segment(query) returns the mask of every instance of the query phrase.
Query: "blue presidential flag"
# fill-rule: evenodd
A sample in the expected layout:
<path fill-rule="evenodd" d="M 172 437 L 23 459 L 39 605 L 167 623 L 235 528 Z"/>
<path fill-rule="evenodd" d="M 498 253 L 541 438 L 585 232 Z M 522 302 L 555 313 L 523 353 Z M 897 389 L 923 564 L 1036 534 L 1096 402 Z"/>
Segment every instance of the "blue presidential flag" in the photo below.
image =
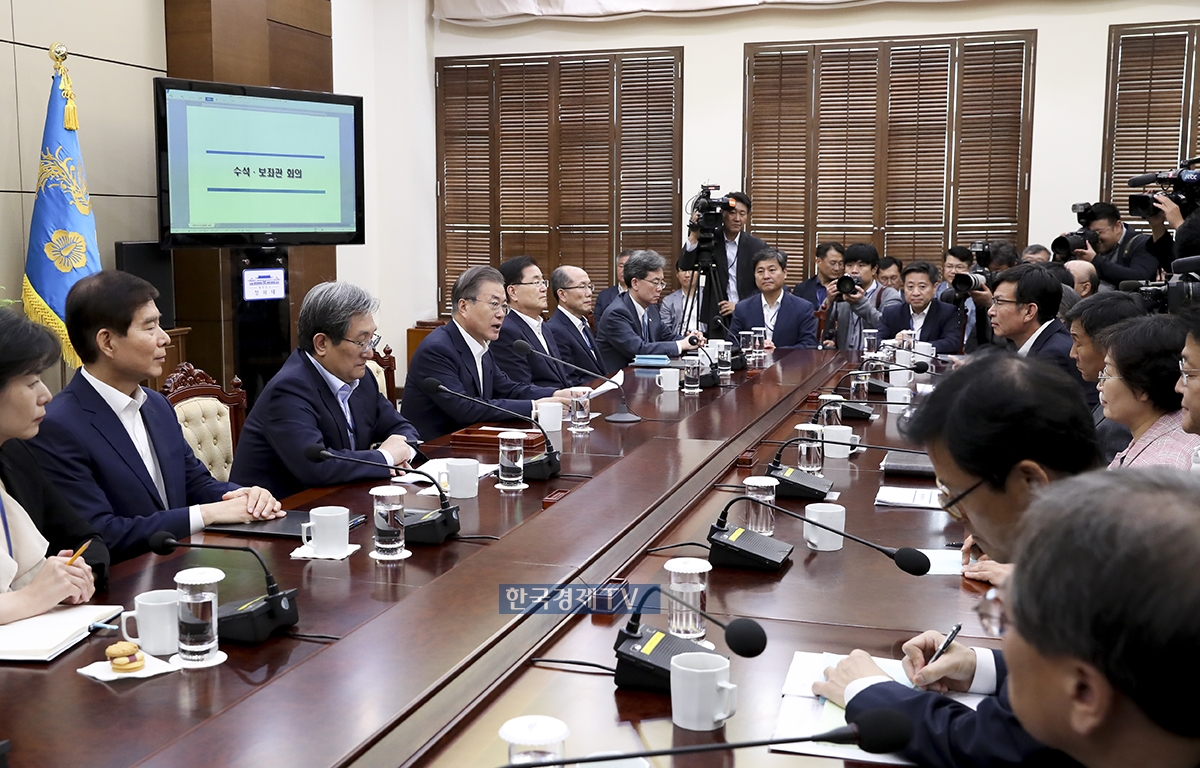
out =
<path fill-rule="evenodd" d="M 66 57 L 66 48 L 56 43 L 50 53 L 55 65 L 39 160 L 37 184 L 22 291 L 22 300 L 27 316 L 56 332 L 62 342 L 64 359 L 75 368 L 81 364 L 67 337 L 64 319 L 66 296 L 73 285 L 81 279 L 101 270 L 95 222 L 91 208 L 78 139 L 76 112 L 70 78 L 63 62 Z"/>

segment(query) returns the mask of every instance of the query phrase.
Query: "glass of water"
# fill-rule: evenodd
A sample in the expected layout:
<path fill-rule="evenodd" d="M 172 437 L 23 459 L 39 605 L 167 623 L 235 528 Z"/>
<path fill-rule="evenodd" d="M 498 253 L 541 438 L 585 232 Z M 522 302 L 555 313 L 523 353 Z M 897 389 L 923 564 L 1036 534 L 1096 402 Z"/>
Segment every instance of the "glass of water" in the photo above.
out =
<path fill-rule="evenodd" d="M 208 567 L 185 569 L 176 574 L 175 581 L 179 593 L 178 612 L 178 648 L 180 660 L 185 666 L 202 666 L 214 661 L 218 655 L 217 585 L 226 576 L 220 569 Z"/>
<path fill-rule="evenodd" d="M 755 356 L 760 359 L 765 357 L 766 353 L 765 347 L 766 337 L 766 327 L 756 327 L 752 329 L 752 337 Z"/>
<path fill-rule="evenodd" d="M 732 364 L 731 343 L 727 341 L 716 340 L 709 343 L 716 345 L 716 358 L 719 375 L 731 374 Z"/>
<path fill-rule="evenodd" d="M 401 559 L 406 556 L 404 519 L 405 511 L 404 505 L 405 489 L 397 486 L 381 486 L 370 489 L 373 503 L 375 537 L 375 554 L 378 559 Z"/>
<path fill-rule="evenodd" d="M 689 355 L 683 357 L 684 371 L 682 392 L 686 394 L 696 394 L 700 392 L 701 359 L 698 355 Z"/>
<path fill-rule="evenodd" d="M 863 350 L 864 354 L 874 354 L 878 352 L 879 346 L 879 331 L 876 329 L 863 329 L 861 333 L 862 337 Z"/>
<path fill-rule="evenodd" d="M 683 557 L 669 559 L 664 566 L 670 576 L 667 591 L 672 595 L 701 610 L 706 610 L 706 596 L 708 573 L 712 567 L 709 561 L 698 558 Z M 686 639 L 702 639 L 706 632 L 706 620 L 702 615 L 668 598 L 664 598 L 668 614 L 668 633 Z"/>
<path fill-rule="evenodd" d="M 860 374 L 856 374 L 851 377 L 850 396 L 850 401 L 865 401 L 868 399 L 870 374 L 865 372 Z"/>
<path fill-rule="evenodd" d="M 823 430 L 822 425 L 803 423 L 795 425 L 796 437 L 800 438 L 798 445 L 797 468 L 803 471 L 814 474 L 820 474 L 823 468 Z"/>
<path fill-rule="evenodd" d="M 823 394 L 818 397 L 819 406 L 818 417 L 818 423 L 822 426 L 835 426 L 841 424 L 841 403 L 845 400 L 841 395 L 827 394 Z"/>
<path fill-rule="evenodd" d="M 505 722 L 499 730 L 499 736 L 508 743 L 509 764 L 517 765 L 561 758 L 565 755 L 565 741 L 570 736 L 568 726 L 562 721 L 552 717 L 541 715 L 528 715 L 511 719 Z"/>
<path fill-rule="evenodd" d="M 747 477 L 743 482 L 745 495 L 755 498 L 756 502 L 749 502 L 743 512 L 743 524 L 746 529 L 766 536 L 773 536 L 775 519 L 774 510 L 759 503 L 774 504 L 776 497 L 776 489 L 778 482 L 777 478 L 762 476 Z"/>
<path fill-rule="evenodd" d="M 738 332 L 738 341 L 741 349 L 748 360 L 754 357 L 754 336 L 753 331 L 748 330 Z"/>
<path fill-rule="evenodd" d="M 570 424 L 569 431 L 576 434 L 592 432 L 593 428 L 590 425 L 590 390 L 586 388 L 574 388 L 569 390 L 570 400 Z"/>
<path fill-rule="evenodd" d="M 528 487 L 523 481 L 524 442 L 526 437 L 525 432 L 511 431 L 500 433 L 499 438 L 499 464 L 498 475 L 499 481 L 496 486 L 499 490 L 519 490 Z"/>

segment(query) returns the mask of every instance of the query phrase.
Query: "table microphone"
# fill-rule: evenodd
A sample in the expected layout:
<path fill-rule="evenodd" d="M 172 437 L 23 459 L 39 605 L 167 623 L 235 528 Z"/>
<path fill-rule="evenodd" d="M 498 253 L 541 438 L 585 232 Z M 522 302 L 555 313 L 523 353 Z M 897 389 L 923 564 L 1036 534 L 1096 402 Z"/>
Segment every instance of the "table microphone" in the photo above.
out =
<path fill-rule="evenodd" d="M 303 454 L 309 461 L 318 462 L 329 460 L 346 461 L 390 470 L 415 473 L 431 480 L 438 491 L 440 502 L 440 510 L 419 510 L 406 508 L 404 519 L 406 543 L 425 545 L 435 545 L 443 543 L 446 539 L 458 533 L 460 529 L 459 507 L 450 503 L 449 499 L 437 479 L 425 471 L 417 469 L 404 469 L 381 462 L 377 462 L 339 454 L 329 451 L 321 444 L 313 444 L 305 447 Z"/>
<path fill-rule="evenodd" d="M 914 548 L 908 547 L 895 548 L 879 545 L 811 519 L 792 511 L 747 495 L 740 495 L 730 500 L 722 510 L 717 522 L 713 526 L 709 536 L 709 542 L 713 545 L 710 551 L 710 562 L 717 566 L 718 545 L 712 534 L 718 531 L 727 531 L 726 521 L 729 510 L 736 502 L 744 500 L 756 503 L 874 549 L 886 555 L 895 562 L 900 569 L 912 575 L 921 576 L 927 574 L 931 566 L 928 556 Z M 748 535 L 766 539 L 770 538 L 742 529 L 737 529 L 742 531 L 739 542 Z"/>
<path fill-rule="evenodd" d="M 721 315 L 719 314 L 713 316 L 713 323 L 720 326 L 728 337 L 731 344 L 731 349 L 735 350 L 731 355 L 731 370 L 744 370 L 747 366 L 747 361 L 744 352 L 740 346 L 736 334 L 732 334 L 731 330 Z"/>
<path fill-rule="evenodd" d="M 251 547 L 180 542 L 168 531 L 157 531 L 148 538 L 149 549 L 155 554 L 164 555 L 170 554 L 178 547 L 213 549 L 250 552 L 257 558 L 266 575 L 267 594 L 248 602 L 241 599 L 224 604 L 218 608 L 218 634 L 220 638 L 248 644 L 262 643 L 277 630 L 293 626 L 298 622 L 297 588 L 281 591 L 261 555 Z"/>
<path fill-rule="evenodd" d="M 912 722 L 907 716 L 896 710 L 878 709 L 861 713 L 855 720 L 844 726 L 826 732 L 806 736 L 739 742 L 717 743 L 690 745 L 665 749 L 581 757 L 560 758 L 520 763 L 524 768 L 546 768 L 576 764 L 615 762 L 627 759 L 700 753 L 805 742 L 819 742 L 856 745 L 864 752 L 875 754 L 898 752 L 908 746 L 913 734 Z M 510 763 L 501 768 L 513 768 L 516 764 Z"/>
<path fill-rule="evenodd" d="M 461 393 L 448 388 L 435 377 L 426 377 L 420 383 L 420 388 L 427 394 L 431 396 L 436 393 L 447 394 L 479 404 L 510 415 L 534 425 L 544 435 L 545 445 L 545 453 L 523 461 L 523 474 L 525 478 L 536 480 L 545 480 L 559 475 L 561 468 L 559 456 L 548 433 L 536 419 L 502 407 L 490 402 Z"/>
<path fill-rule="evenodd" d="M 737 618 L 727 624 L 654 584 L 640 598 L 626 626 L 620 630 L 614 648 L 617 658 L 615 681 L 618 688 L 632 688 L 668 692 L 670 687 L 670 661 L 676 655 L 688 652 L 713 652 L 709 649 L 693 640 L 676 637 L 657 629 L 641 626 L 641 616 L 646 600 L 655 593 L 698 613 L 709 621 L 725 630 L 725 640 L 730 650 L 742 657 L 751 658 L 760 655 L 766 646 L 767 638 L 762 626 L 750 618 Z"/>
<path fill-rule="evenodd" d="M 917 374 L 923 374 L 929 372 L 930 368 L 930 364 L 925 361 L 918 361 L 908 366 L 892 364 L 887 364 L 887 371 L 898 370 L 910 370 Z M 840 377 L 832 389 L 836 391 L 848 377 L 856 375 L 865 375 L 870 376 L 880 371 L 853 370 Z M 876 386 L 876 394 L 885 394 L 887 386 L 873 379 L 868 379 L 868 388 L 871 392 L 871 385 L 873 382 Z M 878 391 L 880 389 L 884 390 L 882 392 Z"/>
<path fill-rule="evenodd" d="M 516 339 L 512 345 L 514 351 L 523 356 L 527 356 L 532 353 L 595 377 L 603 379 L 615 385 L 620 393 L 620 405 L 618 411 L 605 417 L 605 420 L 614 423 L 631 423 L 640 422 L 642 418 L 633 413 L 628 409 L 625 392 L 622 385 L 611 378 L 553 356 L 536 349 L 526 341 L 522 339 Z"/>

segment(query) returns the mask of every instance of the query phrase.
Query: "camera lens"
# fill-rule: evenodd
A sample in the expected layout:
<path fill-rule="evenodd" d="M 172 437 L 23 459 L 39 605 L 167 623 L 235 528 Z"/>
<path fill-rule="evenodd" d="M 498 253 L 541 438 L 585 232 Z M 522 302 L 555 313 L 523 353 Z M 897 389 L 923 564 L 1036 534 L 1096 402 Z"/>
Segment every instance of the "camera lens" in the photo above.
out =
<path fill-rule="evenodd" d="M 1085 241 L 1078 231 L 1055 238 L 1051 245 L 1051 249 L 1054 254 L 1068 259 L 1072 258 L 1074 250 L 1083 249 Z"/>
<path fill-rule="evenodd" d="M 974 273 L 959 273 L 952 278 L 951 285 L 956 291 L 963 293 L 980 289 L 986 286 L 986 281 L 983 275 Z"/>
<path fill-rule="evenodd" d="M 855 290 L 857 283 L 853 276 L 848 275 L 844 275 L 837 280 L 836 287 L 839 293 L 846 294 L 852 294 Z"/>

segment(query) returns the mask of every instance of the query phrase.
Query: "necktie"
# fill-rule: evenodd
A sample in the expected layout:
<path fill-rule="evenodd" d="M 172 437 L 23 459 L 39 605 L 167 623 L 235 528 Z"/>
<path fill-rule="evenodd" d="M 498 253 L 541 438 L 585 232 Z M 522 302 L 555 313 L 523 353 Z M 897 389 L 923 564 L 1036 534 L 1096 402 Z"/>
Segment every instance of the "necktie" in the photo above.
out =
<path fill-rule="evenodd" d="M 642 336 L 644 340 L 648 341 L 650 340 L 649 325 L 648 314 L 643 314 L 642 319 Z"/>

